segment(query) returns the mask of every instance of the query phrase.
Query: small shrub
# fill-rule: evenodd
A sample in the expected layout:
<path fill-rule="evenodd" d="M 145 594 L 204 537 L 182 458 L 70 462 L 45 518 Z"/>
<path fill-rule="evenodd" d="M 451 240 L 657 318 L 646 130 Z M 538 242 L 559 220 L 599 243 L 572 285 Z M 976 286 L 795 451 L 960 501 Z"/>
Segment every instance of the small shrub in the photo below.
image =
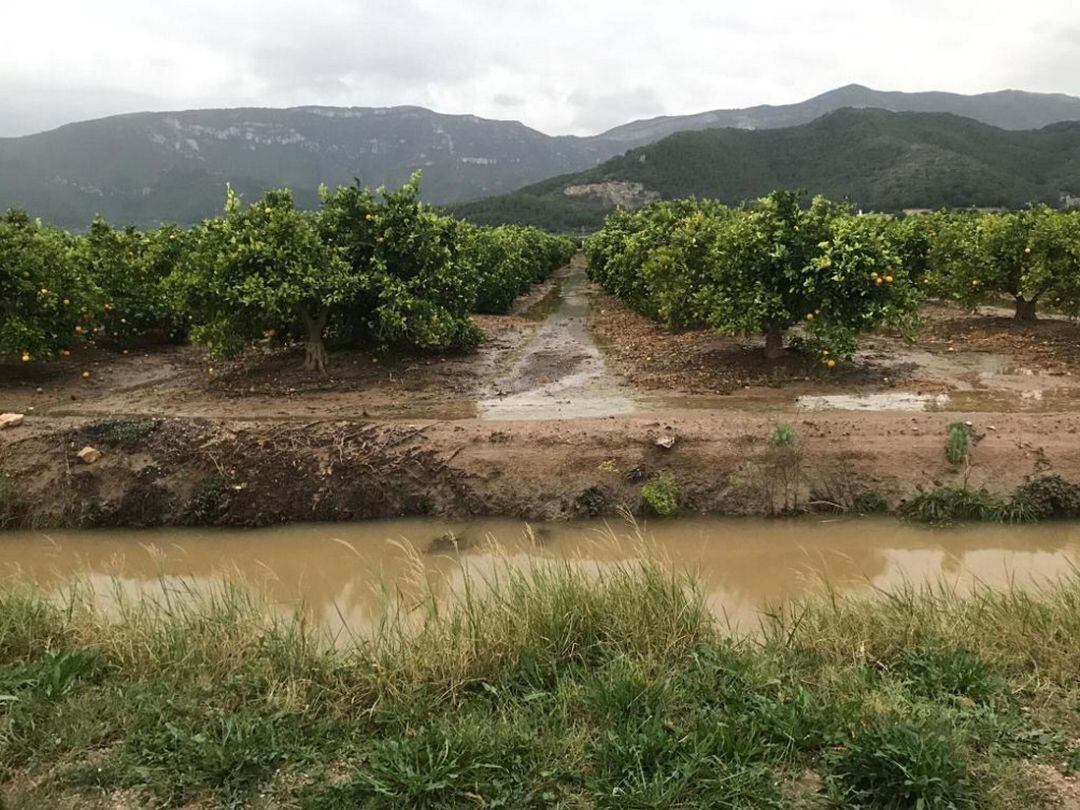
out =
<path fill-rule="evenodd" d="M 946 455 L 950 463 L 954 465 L 961 465 L 968 457 L 972 436 L 972 431 L 970 426 L 963 422 L 953 422 L 947 427 L 948 435 L 946 446 Z"/>
<path fill-rule="evenodd" d="M 1080 518 L 1080 486 L 1055 475 L 1033 479 L 1018 487 L 1014 493 L 1010 508 L 1027 516 L 1028 520 L 1061 519 L 1071 519 Z"/>
<path fill-rule="evenodd" d="M 775 427 L 770 436 L 769 441 L 771 446 L 778 448 L 792 447 L 795 443 L 797 437 L 794 429 L 789 424 L 780 424 Z"/>
<path fill-rule="evenodd" d="M 887 512 L 889 507 L 887 502 L 883 496 L 876 492 L 864 492 L 855 497 L 852 501 L 850 506 L 849 511 L 857 514 L 878 514 Z"/>
<path fill-rule="evenodd" d="M 579 494 L 575 501 L 576 510 L 590 517 L 596 517 L 612 512 L 614 501 L 612 493 L 608 488 L 599 485 L 590 487 Z"/>
<path fill-rule="evenodd" d="M 187 525 L 212 525 L 219 522 L 227 513 L 231 503 L 232 489 L 227 480 L 221 476 L 213 475 L 202 479 L 196 486 L 184 510 L 183 523 Z"/>
<path fill-rule="evenodd" d="M 654 476 L 641 486 L 641 496 L 645 504 L 652 513 L 660 517 L 669 517 L 678 513 L 680 508 L 680 497 L 678 485 L 670 474 L 662 473 Z"/>
<path fill-rule="evenodd" d="M 998 498 L 985 490 L 972 490 L 965 487 L 943 487 L 920 494 L 902 506 L 900 512 L 903 517 L 929 523 L 948 523 L 960 520 L 993 521 L 1000 521 L 1006 518 L 1006 505 Z"/>
<path fill-rule="evenodd" d="M 906 724 L 892 724 L 856 735 L 835 759 L 832 765 L 832 776 L 854 805 L 887 808 L 954 808 L 966 805 L 967 771 L 965 764 L 948 738 L 937 731 Z"/>

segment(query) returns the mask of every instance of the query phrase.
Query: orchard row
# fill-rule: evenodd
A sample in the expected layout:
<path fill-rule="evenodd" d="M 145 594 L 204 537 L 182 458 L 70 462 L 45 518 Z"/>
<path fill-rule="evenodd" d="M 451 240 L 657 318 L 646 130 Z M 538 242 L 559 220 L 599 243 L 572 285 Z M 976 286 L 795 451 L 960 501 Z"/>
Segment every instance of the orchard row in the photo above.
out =
<path fill-rule="evenodd" d="M 482 336 L 469 317 L 473 312 L 505 313 L 517 295 L 567 262 L 576 250 L 572 240 L 521 227 L 480 228 L 430 210 L 418 201 L 418 177 L 399 190 L 374 193 L 356 186 L 327 191 L 317 212 L 297 211 L 288 191 L 274 191 L 247 207 L 229 190 L 224 214 L 186 231 L 170 225 L 153 230 L 117 229 L 98 219 L 85 234 L 75 235 L 34 222 L 19 210 L 0 215 L 0 362 L 49 360 L 85 341 L 120 346 L 149 339 L 194 340 L 216 356 L 234 356 L 255 340 L 302 341 L 307 368 L 325 368 L 327 341 L 425 351 L 463 350 L 476 346 Z"/>
<path fill-rule="evenodd" d="M 881 215 L 857 215 L 847 206 L 816 198 L 806 207 L 797 193 L 778 192 L 737 209 L 710 201 L 693 199 L 656 203 L 635 212 L 615 212 L 586 244 L 591 277 L 637 310 L 670 327 L 708 327 L 725 334 L 764 334 L 769 357 L 778 357 L 790 329 L 801 326 L 793 340 L 831 366 L 854 353 L 858 335 L 880 325 L 891 325 L 910 335 L 916 326 L 918 304 L 926 297 L 950 299 L 972 306 L 1004 295 L 1014 300 L 1018 319 L 1032 319 L 1042 302 L 1069 316 L 1080 314 L 1080 212 L 1063 212 L 1040 206 L 1017 212 L 987 213 L 943 211 L 897 218 Z"/>

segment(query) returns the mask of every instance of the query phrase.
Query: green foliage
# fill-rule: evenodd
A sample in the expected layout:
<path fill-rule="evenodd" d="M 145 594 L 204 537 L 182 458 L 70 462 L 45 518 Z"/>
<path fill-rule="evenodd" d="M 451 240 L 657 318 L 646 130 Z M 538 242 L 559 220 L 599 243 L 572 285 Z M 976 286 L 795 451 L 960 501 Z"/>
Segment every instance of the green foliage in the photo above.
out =
<path fill-rule="evenodd" d="M 774 429 L 770 435 L 769 442 L 772 447 L 779 448 L 786 448 L 794 446 L 797 439 L 797 435 L 793 427 L 787 424 L 779 424 Z"/>
<path fill-rule="evenodd" d="M 918 726 L 906 723 L 894 723 L 871 729 L 852 738 L 832 759 L 833 779 L 843 788 L 846 801 L 853 804 L 895 809 L 916 808 L 946 810 L 969 805 L 967 768 L 954 743 L 942 732 L 930 726 Z"/>
<path fill-rule="evenodd" d="M 70 348 L 92 332 L 99 309 L 99 292 L 85 271 L 73 260 L 74 240 L 68 234 L 31 220 L 21 211 L 11 210 L 0 216 L 0 362 L 47 360 Z"/>
<path fill-rule="evenodd" d="M 200 480 L 196 485 L 185 507 L 182 524 L 194 526 L 210 526 L 218 524 L 228 512 L 232 497 L 232 488 L 227 479 L 219 475 L 211 475 Z"/>
<path fill-rule="evenodd" d="M 1037 304 L 1045 302 L 1070 315 L 1080 314 L 1080 212 L 1061 212 L 1040 204 L 1018 212 L 971 214 L 943 212 L 924 218 L 932 234 L 929 252 L 927 286 L 935 294 L 973 306 L 992 295 L 1009 295 L 1016 301 L 1016 318 L 1023 320 L 1035 319 Z"/>
<path fill-rule="evenodd" d="M 878 493 L 873 491 L 861 493 L 856 496 L 852 501 L 848 511 L 858 514 L 877 514 L 887 512 L 889 508 L 888 503 L 884 497 Z"/>
<path fill-rule="evenodd" d="M 681 504 L 679 487 L 674 478 L 668 473 L 661 473 L 654 476 L 643 484 L 641 488 L 641 497 L 647 508 L 655 515 L 661 517 L 670 517 L 675 515 L 679 512 Z"/>
<path fill-rule="evenodd" d="M 950 695 L 979 702 L 985 702 L 1000 694 L 1004 686 L 1004 678 L 976 654 L 961 647 L 943 646 L 922 646 L 902 650 L 893 669 L 914 692 L 925 697 L 939 699 Z"/>
<path fill-rule="evenodd" d="M 468 317 L 475 305 L 479 278 L 466 256 L 460 235 L 462 224 L 429 211 L 418 199 L 419 174 L 399 191 L 381 191 L 381 198 L 358 185 L 324 193 L 323 208 L 318 217 L 318 230 L 322 238 L 345 263 L 353 288 L 343 301 L 338 316 L 342 333 L 349 338 L 426 351 L 466 350 L 477 346 L 482 335 Z"/>
<path fill-rule="evenodd" d="M 135 340 L 156 337 L 176 340 L 186 336 L 186 318 L 174 308 L 165 289 L 164 280 L 177 269 L 183 260 L 187 236 L 177 227 L 168 226 L 152 231 L 140 232 L 133 228 L 116 229 L 97 217 L 87 233 L 76 240 L 75 261 L 95 285 L 103 301 L 96 319 L 102 340 L 115 345 L 126 345 Z"/>
<path fill-rule="evenodd" d="M 291 616 L 235 586 L 174 588 L 168 600 L 115 598 L 103 609 L 78 589 L 60 600 L 8 584 L 0 588 L 0 772 L 12 807 L 78 807 L 92 803 L 337 808 L 588 807 L 1027 807 L 1028 786 L 1011 775 L 1032 762 L 1067 761 L 1075 734 L 1076 627 L 1080 626 L 1080 582 L 1074 574 L 1037 590 L 899 589 L 874 596 L 834 593 L 797 602 L 764 616 L 759 634 L 733 638 L 709 611 L 700 586 L 651 563 L 588 567 L 549 561 L 526 569 L 507 560 L 484 585 L 389 608 L 378 633 L 356 644 L 329 644 L 305 614 Z M 799 797 L 788 794 L 790 778 L 811 768 L 822 780 Z M 12 778 L 42 772 L 47 778 Z"/>
<path fill-rule="evenodd" d="M 802 325 L 801 344 L 830 366 L 854 353 L 857 335 L 886 322 L 910 332 L 919 297 L 889 239 L 890 219 L 855 215 L 849 210 L 818 197 L 805 209 L 797 193 L 777 192 L 737 211 L 712 203 L 689 200 L 655 204 L 637 212 L 612 214 L 602 230 L 587 241 L 591 277 L 635 308 L 670 327 L 707 325 L 724 334 L 765 334 L 770 355 L 778 356 L 785 333 L 795 325 Z"/>
<path fill-rule="evenodd" d="M 1057 475 L 1052 475 L 1035 478 L 1022 484 L 1013 494 L 1012 501 L 1015 509 L 1023 508 L 1029 520 L 1062 519 L 1080 519 L 1080 486 L 1068 481 Z"/>
<path fill-rule="evenodd" d="M 48 359 L 83 339 L 121 346 L 149 338 L 183 339 L 188 333 L 214 356 L 233 357 L 257 340 L 270 337 L 303 342 L 307 369 L 324 370 L 327 360 L 326 339 L 422 351 L 454 351 L 475 348 L 483 335 L 470 319 L 472 311 L 505 312 L 515 297 L 571 258 L 577 246 L 572 240 L 521 227 L 484 229 L 438 214 L 419 202 L 419 174 L 400 190 L 373 193 L 358 186 L 323 192 L 323 208 L 315 214 L 298 211 L 288 190 L 273 191 L 246 208 L 230 187 L 223 216 L 210 219 L 188 232 L 169 225 L 146 232 L 114 228 L 98 217 L 85 235 L 75 237 L 33 222 L 22 212 L 9 211 L 0 222 L 0 361 Z"/>
<path fill-rule="evenodd" d="M 947 460 L 954 465 L 961 465 L 968 459 L 973 433 L 971 427 L 964 422 L 953 422 L 947 426 L 947 439 L 945 449 Z"/>
<path fill-rule="evenodd" d="M 306 351 L 305 366 L 310 369 L 324 370 L 326 359 L 323 337 L 330 313 L 340 310 L 357 289 L 358 281 L 338 254 L 321 240 L 310 216 L 295 209 L 289 191 L 275 191 L 245 209 L 230 188 L 227 195 L 225 216 L 205 221 L 192 235 L 192 247 L 180 271 L 170 281 L 181 307 L 193 315 L 192 339 L 206 345 L 214 356 L 236 356 L 248 342 L 282 326 L 304 337 Z"/>
<path fill-rule="evenodd" d="M 84 431 L 88 437 L 110 446 L 131 448 L 140 444 L 153 433 L 158 426 L 153 420 L 139 419 L 117 419 L 101 421 L 87 427 Z"/>
<path fill-rule="evenodd" d="M 513 301 L 531 285 L 546 279 L 554 271 L 567 263 L 576 251 L 576 244 L 568 238 L 555 236 L 533 228 L 514 226 L 483 228 L 463 226 L 464 252 L 478 273 L 478 289 L 475 311 L 482 313 L 506 313 Z"/>
<path fill-rule="evenodd" d="M 921 493 L 900 507 L 900 514 L 907 518 L 935 524 L 945 524 L 963 520 L 980 521 L 999 521 L 1005 518 L 1006 503 L 986 490 L 972 490 L 966 487 L 941 487 L 925 493 Z"/>

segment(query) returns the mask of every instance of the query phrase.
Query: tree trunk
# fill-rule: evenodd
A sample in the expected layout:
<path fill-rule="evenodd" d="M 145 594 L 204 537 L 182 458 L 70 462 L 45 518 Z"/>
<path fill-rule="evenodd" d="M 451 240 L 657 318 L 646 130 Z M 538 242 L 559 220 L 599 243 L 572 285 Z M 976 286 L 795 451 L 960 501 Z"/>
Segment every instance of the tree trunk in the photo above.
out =
<path fill-rule="evenodd" d="M 766 343 L 765 350 L 766 358 L 770 360 L 778 360 L 784 355 L 783 340 L 783 331 L 780 326 L 775 324 L 768 327 L 766 333 Z"/>
<path fill-rule="evenodd" d="M 1036 309 L 1037 299 L 1027 300 L 1020 296 L 1016 296 L 1016 305 L 1014 318 L 1018 321 L 1033 321 L 1037 320 Z"/>
<path fill-rule="evenodd" d="M 317 317 L 313 317 L 305 310 L 300 309 L 300 313 L 305 329 L 305 339 L 304 343 L 305 353 L 304 367 L 306 371 L 316 371 L 320 373 L 325 373 L 328 360 L 328 356 L 323 339 L 323 332 L 326 326 L 328 314 L 324 309 Z"/>

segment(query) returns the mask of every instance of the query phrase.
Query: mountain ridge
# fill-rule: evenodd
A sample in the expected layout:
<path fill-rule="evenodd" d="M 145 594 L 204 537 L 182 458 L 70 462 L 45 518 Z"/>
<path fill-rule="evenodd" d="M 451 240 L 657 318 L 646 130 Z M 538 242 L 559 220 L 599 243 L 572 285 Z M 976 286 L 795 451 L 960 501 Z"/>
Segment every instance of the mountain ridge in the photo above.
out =
<path fill-rule="evenodd" d="M 1055 204 L 1080 196 L 1080 122 L 1058 122 L 1037 130 L 1008 131 L 953 114 L 894 112 L 884 110 L 844 108 L 799 126 L 769 130 L 717 129 L 678 132 L 648 146 L 638 147 L 587 171 L 554 177 L 503 196 L 453 206 L 455 213 L 484 224 L 511 221 L 564 230 L 596 227 L 611 206 L 612 192 L 636 190 L 642 204 L 650 198 L 709 197 L 733 204 L 782 188 L 801 188 L 874 210 L 897 211 L 909 208 L 1022 206 L 1033 201 Z M 583 196 L 578 189 L 596 187 L 597 193 Z"/>
<path fill-rule="evenodd" d="M 96 213 L 120 224 L 191 223 L 220 211 L 226 182 L 251 198 L 273 187 L 290 186 L 301 206 L 317 206 L 319 185 L 349 184 L 356 178 L 370 186 L 399 186 L 416 170 L 424 171 L 423 198 L 436 204 L 454 204 L 508 194 L 544 179 L 591 169 L 629 150 L 651 144 L 674 132 L 714 129 L 728 125 L 747 131 L 763 131 L 811 121 L 849 101 L 858 106 L 900 107 L 953 106 L 974 120 L 991 119 L 1008 126 L 1080 119 L 1080 97 L 1007 91 L 969 96 L 947 93 L 908 93 L 877 91 L 861 85 L 848 85 L 797 103 L 636 120 L 594 136 L 548 135 L 515 120 L 488 119 L 466 113 L 442 114 L 414 105 L 383 107 L 304 105 L 286 108 L 248 107 L 129 113 L 72 123 L 42 133 L 0 139 L 0 209 L 20 206 L 50 222 L 83 229 Z"/>

